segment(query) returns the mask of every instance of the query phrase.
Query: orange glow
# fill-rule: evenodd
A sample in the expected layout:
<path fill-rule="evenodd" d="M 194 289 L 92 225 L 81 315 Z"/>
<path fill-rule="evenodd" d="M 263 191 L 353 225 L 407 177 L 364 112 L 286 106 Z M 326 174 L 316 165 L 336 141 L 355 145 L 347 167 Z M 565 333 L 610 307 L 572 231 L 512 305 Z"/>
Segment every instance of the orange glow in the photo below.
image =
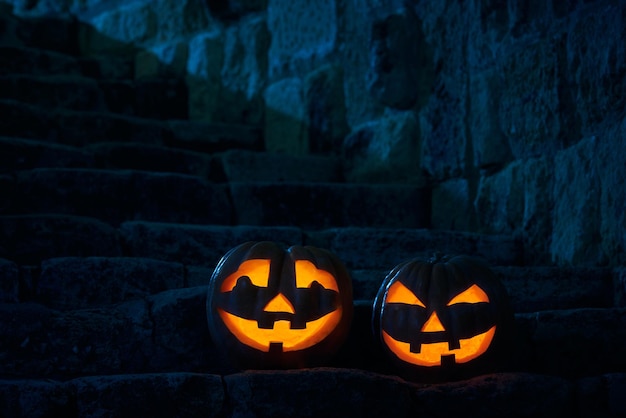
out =
<path fill-rule="evenodd" d="M 417 305 L 425 308 L 424 303 L 419 300 L 414 293 L 410 291 L 407 287 L 400 282 L 399 281 L 395 281 L 388 290 L 386 299 L 386 303 L 400 303 L 404 304 Z"/>
<path fill-rule="evenodd" d="M 421 330 L 423 332 L 434 332 L 445 331 L 445 328 L 438 317 L 436 313 L 437 312 L 433 312 L 429 318 L 424 324 Z"/>
<path fill-rule="evenodd" d="M 447 306 L 460 303 L 474 303 L 489 302 L 489 298 L 485 292 L 478 286 L 475 284 L 469 288 L 456 296 L 448 302 Z"/>
<path fill-rule="evenodd" d="M 317 344 L 329 335 L 336 327 L 339 323 L 342 316 L 342 309 L 340 306 L 338 309 L 314 321 L 307 322 L 305 329 L 290 329 L 290 322 L 285 320 L 275 321 L 273 329 L 260 329 L 256 320 L 250 320 L 238 317 L 227 312 L 219 308 L 217 310 L 222 320 L 231 333 L 235 335 L 239 341 L 255 349 L 265 352 L 269 352 L 270 343 L 282 343 L 282 351 L 286 352 L 302 350 L 308 348 Z"/>
<path fill-rule="evenodd" d="M 244 261 L 234 273 L 225 278 L 221 285 L 220 290 L 222 292 L 227 292 L 232 290 L 236 285 L 239 278 L 243 276 L 248 276 L 253 284 L 259 287 L 267 287 L 269 282 L 270 264 L 270 260 L 266 259 L 253 259 Z"/>
<path fill-rule="evenodd" d="M 447 342 L 441 342 L 425 344 L 421 345 L 420 353 L 414 353 L 410 351 L 410 344 L 398 341 L 393 338 L 383 330 L 382 333 L 383 339 L 388 348 L 399 358 L 404 361 L 416 365 L 429 367 L 441 365 L 441 357 L 447 355 L 455 355 L 455 363 L 466 363 L 476 358 L 482 354 L 488 349 L 495 334 L 496 326 L 492 326 L 489 330 L 468 339 L 460 339 L 460 348 L 456 349 L 450 350 Z"/>
<path fill-rule="evenodd" d="M 296 288 L 309 288 L 313 282 L 316 281 L 326 289 L 333 290 L 339 293 L 338 285 L 334 277 L 329 272 L 319 269 L 311 262 L 307 260 L 295 260 L 295 268 Z"/>
<path fill-rule="evenodd" d="M 264 307 L 264 311 L 269 312 L 287 312 L 295 315 L 295 310 L 293 306 L 289 300 L 281 293 L 280 293 L 269 301 L 267 305 Z"/>

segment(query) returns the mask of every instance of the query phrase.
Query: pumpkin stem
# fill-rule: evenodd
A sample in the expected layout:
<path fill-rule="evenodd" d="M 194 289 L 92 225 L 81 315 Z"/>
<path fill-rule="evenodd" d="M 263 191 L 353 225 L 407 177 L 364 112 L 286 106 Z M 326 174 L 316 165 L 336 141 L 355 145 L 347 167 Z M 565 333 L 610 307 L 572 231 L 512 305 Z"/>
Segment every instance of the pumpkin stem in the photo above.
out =
<path fill-rule="evenodd" d="M 428 262 L 433 264 L 436 263 L 440 261 L 444 258 L 444 254 L 443 253 L 439 251 L 435 251 L 431 257 L 428 261 Z"/>

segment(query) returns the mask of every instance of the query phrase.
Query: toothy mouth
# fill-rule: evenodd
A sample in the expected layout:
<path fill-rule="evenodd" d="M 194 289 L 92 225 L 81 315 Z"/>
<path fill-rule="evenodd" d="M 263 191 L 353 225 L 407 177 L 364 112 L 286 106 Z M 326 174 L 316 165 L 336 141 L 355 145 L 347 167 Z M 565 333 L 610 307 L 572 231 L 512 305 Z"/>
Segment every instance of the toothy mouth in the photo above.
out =
<path fill-rule="evenodd" d="M 399 358 L 408 363 L 427 367 L 440 366 L 443 358 L 454 356 L 454 363 L 465 363 L 470 361 L 481 355 L 488 349 L 495 334 L 496 326 L 493 326 L 487 331 L 470 338 L 459 340 L 459 348 L 453 349 L 450 348 L 451 342 L 439 342 L 416 344 L 408 343 L 396 340 L 384 331 L 382 331 L 383 339 L 388 348 Z"/>
<path fill-rule="evenodd" d="M 291 320 L 279 319 L 273 319 L 268 323 L 261 324 L 256 320 L 247 319 L 236 316 L 218 308 L 217 311 L 223 322 L 232 334 L 241 342 L 260 351 L 267 352 L 277 350 L 279 346 L 285 352 L 301 350 L 317 344 L 330 334 L 340 322 L 343 309 L 339 308 L 315 320 L 304 323 L 303 328 L 295 328 L 301 324 L 294 324 Z"/>

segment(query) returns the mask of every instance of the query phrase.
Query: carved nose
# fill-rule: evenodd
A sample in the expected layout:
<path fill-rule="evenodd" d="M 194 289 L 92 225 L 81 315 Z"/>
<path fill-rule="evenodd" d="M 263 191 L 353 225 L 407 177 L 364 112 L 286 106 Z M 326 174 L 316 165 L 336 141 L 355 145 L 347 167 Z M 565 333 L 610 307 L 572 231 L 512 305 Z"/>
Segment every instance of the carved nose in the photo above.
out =
<path fill-rule="evenodd" d="M 279 293 L 267 303 L 263 310 L 266 312 L 284 312 L 288 313 L 295 314 L 295 310 L 293 306 L 289 300 L 281 293 Z"/>
<path fill-rule="evenodd" d="M 421 329 L 422 332 L 436 332 L 445 331 L 445 328 L 438 317 L 435 311 L 432 312 L 432 313 Z"/>

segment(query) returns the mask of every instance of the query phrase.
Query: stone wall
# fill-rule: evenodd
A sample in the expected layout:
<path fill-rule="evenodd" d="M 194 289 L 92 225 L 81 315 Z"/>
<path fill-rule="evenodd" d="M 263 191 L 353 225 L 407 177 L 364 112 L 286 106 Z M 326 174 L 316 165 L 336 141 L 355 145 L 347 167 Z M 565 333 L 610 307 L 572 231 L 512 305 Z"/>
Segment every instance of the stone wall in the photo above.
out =
<path fill-rule="evenodd" d="M 624 109 L 626 82 L 626 4 L 618 0 L 481 1 L 320 0 L 312 3 L 283 0 L 178 1 L 58 0 L 3 0 L 13 4 L 16 13 L 30 15 L 57 13 L 72 15 L 93 26 L 82 34 L 80 45 L 83 54 L 95 54 L 116 47 L 135 55 L 135 77 L 172 73 L 186 77 L 189 94 L 189 117 L 200 120 L 242 123 L 264 127 L 266 149 L 293 154 L 326 153 L 343 154 L 346 179 L 356 182 L 408 182 L 433 186 L 431 227 L 438 229 L 452 229 L 512 235 L 524 239 L 527 260 L 535 264 L 618 265 L 626 263 L 625 188 L 626 119 Z"/>

